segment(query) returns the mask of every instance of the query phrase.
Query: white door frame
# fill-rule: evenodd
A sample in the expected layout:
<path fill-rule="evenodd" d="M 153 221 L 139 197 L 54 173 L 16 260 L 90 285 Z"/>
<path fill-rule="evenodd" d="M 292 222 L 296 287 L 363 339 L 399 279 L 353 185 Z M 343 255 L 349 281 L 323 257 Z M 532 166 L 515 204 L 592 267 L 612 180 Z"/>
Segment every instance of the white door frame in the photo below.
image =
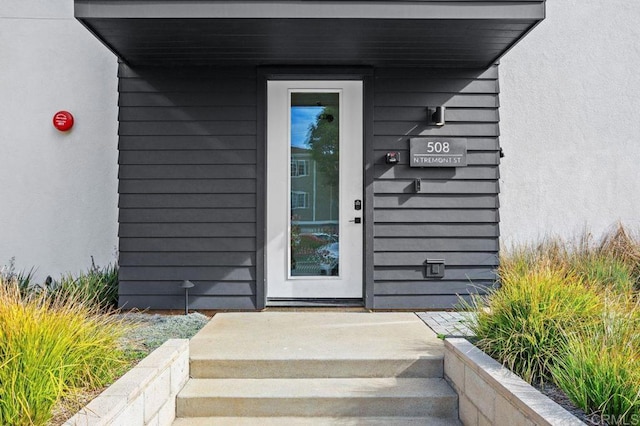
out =
<path fill-rule="evenodd" d="M 359 80 L 299 80 L 286 81 L 267 81 L 267 151 L 266 219 L 267 231 L 265 246 L 266 263 L 265 268 L 267 300 L 281 299 L 363 299 L 363 229 L 364 209 L 356 212 L 354 204 L 356 199 L 364 200 L 362 167 L 363 143 L 363 82 Z M 292 92 L 340 92 L 340 179 L 339 183 L 340 197 L 340 276 L 289 277 L 289 254 L 290 228 L 289 222 L 290 166 L 290 105 Z M 352 221 L 357 217 L 361 218 L 360 224 Z"/>

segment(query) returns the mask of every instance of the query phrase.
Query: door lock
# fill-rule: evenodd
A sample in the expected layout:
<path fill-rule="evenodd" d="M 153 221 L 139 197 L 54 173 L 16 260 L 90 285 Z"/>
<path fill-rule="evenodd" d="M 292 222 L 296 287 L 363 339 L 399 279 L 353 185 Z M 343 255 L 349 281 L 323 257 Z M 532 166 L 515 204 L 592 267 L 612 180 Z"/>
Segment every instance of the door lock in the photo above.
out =
<path fill-rule="evenodd" d="M 354 201 L 354 209 L 358 211 L 362 209 L 362 201 L 358 199 Z"/>
<path fill-rule="evenodd" d="M 358 217 L 354 218 L 355 219 L 349 221 L 349 222 L 359 224 L 361 223 L 361 218 L 359 217 Z"/>

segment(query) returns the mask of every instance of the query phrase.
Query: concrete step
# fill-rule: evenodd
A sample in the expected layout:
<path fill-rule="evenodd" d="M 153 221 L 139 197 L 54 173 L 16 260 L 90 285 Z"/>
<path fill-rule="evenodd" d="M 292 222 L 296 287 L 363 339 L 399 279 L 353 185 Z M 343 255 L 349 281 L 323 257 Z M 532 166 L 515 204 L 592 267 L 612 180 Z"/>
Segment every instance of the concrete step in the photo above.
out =
<path fill-rule="evenodd" d="M 227 417 L 376 417 L 382 416 L 457 418 L 457 395 L 442 378 L 331 378 L 315 379 L 191 379 L 177 396 L 177 418 L 218 416 Z"/>
<path fill-rule="evenodd" d="M 431 426 L 460 426 L 461 424 L 459 420 L 447 418 L 423 417 L 201 417 L 199 418 L 176 419 L 172 426 L 289 426 L 329 426 L 333 425 L 342 426 L 422 426 L 426 425 Z"/>
<path fill-rule="evenodd" d="M 211 378 L 358 378 L 377 377 L 434 378 L 443 377 L 443 357 L 439 355 L 426 355 L 418 358 L 372 359 L 353 358 L 349 359 L 337 359 L 333 358 L 321 359 L 302 358 L 286 359 L 213 359 L 198 357 L 192 357 L 190 363 L 190 371 L 191 377 L 200 379 Z"/>

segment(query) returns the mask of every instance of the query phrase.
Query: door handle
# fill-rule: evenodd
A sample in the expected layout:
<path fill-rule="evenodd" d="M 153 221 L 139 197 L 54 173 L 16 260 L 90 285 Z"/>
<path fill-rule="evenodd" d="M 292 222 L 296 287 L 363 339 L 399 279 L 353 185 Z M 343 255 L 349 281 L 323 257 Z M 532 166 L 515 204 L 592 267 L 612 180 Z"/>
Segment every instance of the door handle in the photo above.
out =
<path fill-rule="evenodd" d="M 355 219 L 349 221 L 349 222 L 359 224 L 361 223 L 361 218 L 359 217 L 358 217 L 354 218 Z"/>

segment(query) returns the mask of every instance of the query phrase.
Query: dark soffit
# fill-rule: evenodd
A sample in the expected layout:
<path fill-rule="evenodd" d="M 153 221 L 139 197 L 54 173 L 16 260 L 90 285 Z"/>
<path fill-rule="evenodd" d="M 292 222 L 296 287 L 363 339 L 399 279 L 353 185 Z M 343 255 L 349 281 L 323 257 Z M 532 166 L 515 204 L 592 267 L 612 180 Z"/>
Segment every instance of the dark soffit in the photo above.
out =
<path fill-rule="evenodd" d="M 246 1 L 75 0 L 75 16 L 109 48 L 125 62 L 134 65 L 349 65 L 484 68 L 495 62 L 544 18 L 544 0 L 534 1 L 403 1 L 399 2 L 363 1 Z"/>

